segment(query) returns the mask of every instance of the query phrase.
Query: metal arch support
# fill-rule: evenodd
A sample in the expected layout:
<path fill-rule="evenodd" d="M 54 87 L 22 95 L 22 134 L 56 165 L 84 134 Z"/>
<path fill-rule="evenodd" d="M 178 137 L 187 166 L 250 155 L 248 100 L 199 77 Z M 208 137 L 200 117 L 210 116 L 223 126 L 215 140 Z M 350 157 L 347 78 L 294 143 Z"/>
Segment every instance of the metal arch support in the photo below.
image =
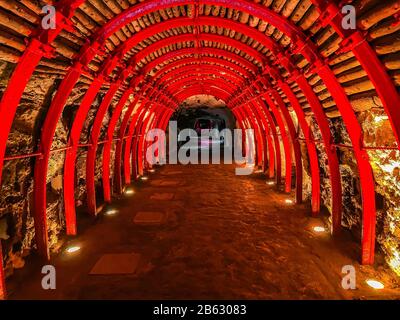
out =
<path fill-rule="evenodd" d="M 132 160 L 132 176 L 136 181 L 141 174 L 142 176 L 142 169 L 139 163 L 139 160 L 142 159 L 143 154 L 142 153 L 142 149 L 138 147 L 142 140 L 142 136 L 154 110 L 157 108 L 157 104 L 155 104 L 151 101 L 149 101 L 149 106 L 148 110 L 142 113 L 139 118 L 135 127 L 132 145 L 132 148 L 129 150 L 126 149 L 125 151 L 129 151 Z"/>
<path fill-rule="evenodd" d="M 321 133 L 322 139 L 324 142 L 325 151 L 327 155 L 330 175 L 330 179 L 332 191 L 332 233 L 335 235 L 340 233 L 341 228 L 342 206 L 342 190 L 338 157 L 336 151 L 332 146 L 333 140 L 331 133 L 329 124 L 323 110 L 323 108 L 318 98 L 307 81 L 304 76 L 300 76 L 295 80 L 306 97 L 312 110 Z"/>
<path fill-rule="evenodd" d="M 362 222 L 363 226 L 362 237 L 362 243 L 361 264 L 374 264 L 375 242 L 375 235 L 376 213 L 374 181 L 372 169 L 367 151 L 362 148 L 363 140 L 363 134 L 360 125 L 344 90 L 328 65 L 323 65 L 318 70 L 319 76 L 328 84 L 331 89 L 332 97 L 336 102 L 338 108 L 341 114 L 351 141 L 353 146 L 354 153 L 358 166 L 360 178 L 362 202 L 363 208 L 363 217 Z"/>
<path fill-rule="evenodd" d="M 240 111 L 240 106 L 239 108 L 233 109 L 232 110 L 232 111 L 234 114 L 239 125 L 240 129 L 242 132 L 242 153 L 243 157 L 245 155 L 247 146 L 245 137 L 245 133 L 246 127 L 245 120 L 243 115 Z"/>
<path fill-rule="evenodd" d="M 231 71 L 221 67 L 217 66 L 202 66 L 200 70 L 196 70 L 196 65 L 189 65 L 188 67 L 182 68 L 177 69 L 176 72 L 169 74 L 165 77 L 160 78 L 156 83 L 156 86 L 163 82 L 167 83 L 165 87 L 166 88 L 169 86 L 174 84 L 184 77 L 190 76 L 201 75 L 216 76 L 216 78 L 223 78 L 232 82 L 243 84 L 244 78 L 236 74 Z"/>
<path fill-rule="evenodd" d="M 285 192 L 291 192 L 292 174 L 291 145 L 287 133 L 285 125 L 280 112 L 274 102 L 271 98 L 267 92 L 262 95 L 265 97 L 267 103 L 271 110 L 274 115 L 278 125 L 282 139 L 284 151 L 285 159 Z"/>
<path fill-rule="evenodd" d="M 144 169 L 146 166 L 146 136 L 149 130 L 150 130 L 156 119 L 157 113 L 159 113 L 163 108 L 163 106 L 159 104 L 156 104 L 153 109 L 149 114 L 147 118 L 143 124 L 141 129 L 140 134 L 138 141 L 137 149 L 134 149 L 133 152 L 138 152 L 137 156 L 138 164 L 137 162 L 139 176 L 143 176 L 144 174 Z"/>
<path fill-rule="evenodd" d="M 95 173 L 96 155 L 98 147 L 98 141 L 101 131 L 102 123 L 105 115 L 110 106 L 112 101 L 120 86 L 120 82 L 118 82 L 111 85 L 109 90 L 104 97 L 102 102 L 99 107 L 93 122 L 92 128 L 89 141 L 90 145 L 88 148 L 86 163 L 86 179 L 87 199 L 88 213 L 93 216 L 96 216 L 97 212 L 96 198 L 95 183 Z"/>
<path fill-rule="evenodd" d="M 295 112 L 301 129 L 305 138 L 309 158 L 311 175 L 312 186 L 311 197 L 311 201 L 312 215 L 315 216 L 320 212 L 320 179 L 318 157 L 315 144 L 313 135 L 311 130 L 306 120 L 304 112 L 297 98 L 290 87 L 286 82 L 280 81 L 279 80 L 278 85 L 283 91 L 289 100 L 293 109 Z"/>
<path fill-rule="evenodd" d="M 50 107 L 48 112 L 42 129 L 40 143 L 38 151 L 42 153 L 41 157 L 36 159 L 34 170 L 34 182 L 35 186 L 33 191 L 34 197 L 33 214 L 35 222 L 35 235 L 38 252 L 44 258 L 49 259 L 50 255 L 48 245 L 47 222 L 46 210 L 47 210 L 46 188 L 47 182 L 47 167 L 50 156 L 50 152 L 54 134 L 57 124 L 56 118 L 58 120 L 65 102 L 68 97 L 70 92 L 78 79 L 80 75 L 81 67 L 77 67 L 72 69 L 63 81 L 65 86 L 58 90 L 52 104 L 54 107 Z"/>
<path fill-rule="evenodd" d="M 198 36 L 199 40 L 216 42 L 219 43 L 224 43 L 240 50 L 247 53 L 253 57 L 258 61 L 263 64 L 267 61 L 265 56 L 260 52 L 250 46 L 232 38 L 217 35 L 213 34 L 202 34 Z M 156 51 L 169 46 L 173 44 L 184 42 L 189 42 L 193 40 L 193 34 L 183 34 L 181 35 L 175 36 L 163 39 L 150 45 L 137 53 L 136 57 L 136 61 L 140 61 L 148 56 L 152 53 Z M 206 53 L 206 48 L 201 50 L 205 50 Z"/>
<path fill-rule="evenodd" d="M 138 126 L 141 122 L 145 114 L 148 110 L 151 104 L 147 99 L 140 111 L 135 114 L 130 123 L 126 141 L 125 140 L 124 153 L 123 161 L 124 173 L 124 185 L 128 185 L 131 183 L 131 179 L 132 175 L 136 175 L 136 168 L 133 167 L 135 163 L 133 161 L 131 166 L 131 156 L 130 158 L 132 148 L 133 140 L 133 135 L 136 134 Z"/>
<path fill-rule="evenodd" d="M 322 0 L 311 0 L 320 14 L 319 19 L 323 26 L 331 25 L 338 35 L 343 39 L 340 45 L 342 51 L 347 51 L 351 50 L 356 58 L 358 60 L 376 89 L 378 95 L 383 103 L 385 111 L 389 118 L 399 148 L 400 150 L 400 113 L 397 108 L 400 104 L 400 96 L 384 65 L 379 59 L 377 54 L 366 40 L 364 34 L 358 30 L 345 30 L 342 28 L 343 14 L 337 4 Z"/>
<path fill-rule="evenodd" d="M 104 81 L 101 77 L 94 80 L 87 91 L 76 114 L 70 133 L 68 144 L 71 148 L 67 150 L 64 165 L 64 205 L 66 224 L 66 231 L 68 235 L 76 235 L 77 233 L 75 202 L 75 166 L 78 148 L 82 130 L 82 128 L 88 112 Z"/>
<path fill-rule="evenodd" d="M 273 118 L 266 105 L 262 99 L 256 99 L 255 103 L 258 103 L 268 122 L 273 138 L 275 148 L 275 152 L 276 160 L 275 158 L 276 168 L 276 173 L 275 177 L 276 181 L 276 184 L 278 188 L 282 183 L 282 170 L 281 151 L 280 144 L 277 131 L 276 128 L 275 122 Z"/>
<path fill-rule="evenodd" d="M 135 114 L 140 112 L 142 103 L 138 107 L 135 112 L 135 108 L 139 102 L 139 97 L 136 95 L 134 102 L 130 104 L 122 120 L 121 125 L 119 129 L 118 138 L 116 146 L 115 156 L 114 163 L 114 169 L 115 191 L 117 194 L 121 194 L 123 189 L 122 174 L 122 157 L 123 149 L 125 138 L 126 131 L 128 127 L 129 121 L 134 112 Z"/>
<path fill-rule="evenodd" d="M 275 153 L 274 144 L 271 137 L 270 130 L 271 132 L 270 126 L 266 117 L 262 111 L 260 110 L 260 106 L 252 101 L 248 102 L 251 103 L 258 119 L 260 119 L 261 123 L 264 128 L 264 162 L 265 164 L 268 158 L 269 178 L 273 178 L 274 177 L 275 167 Z"/>
<path fill-rule="evenodd" d="M 296 130 L 294 125 L 293 120 L 283 100 L 279 94 L 275 89 L 271 89 L 271 93 L 275 100 L 285 120 L 290 136 L 292 143 L 294 154 L 296 169 L 296 203 L 300 205 L 303 201 L 303 171 L 300 146 L 297 136 Z"/>
<path fill-rule="evenodd" d="M 255 137 L 257 142 L 256 151 L 257 149 L 257 157 L 258 161 L 257 163 L 259 166 L 262 162 L 262 158 L 264 153 L 264 151 L 266 148 L 265 142 L 263 138 L 264 134 L 263 126 L 260 120 L 256 115 L 253 108 L 248 104 L 244 104 L 243 109 L 243 110 L 250 122 L 252 126 L 252 128 L 256 130 L 257 134 Z"/>
<path fill-rule="evenodd" d="M 211 65 L 217 65 L 224 68 L 229 70 L 233 70 L 239 75 L 245 78 L 250 78 L 252 74 L 245 68 L 227 60 L 211 57 L 206 56 L 202 56 L 200 63 L 197 58 L 191 57 L 183 58 L 169 63 L 164 66 L 156 71 L 153 78 L 156 80 L 161 77 L 170 73 L 176 68 L 186 67 L 190 65 L 200 65 L 204 64 Z"/>
<path fill-rule="evenodd" d="M 223 79 L 219 79 L 219 81 L 216 81 L 212 79 L 204 79 L 193 77 L 194 78 L 187 79 L 183 79 L 183 80 L 168 88 L 170 91 L 174 92 L 183 86 L 188 85 L 186 84 L 191 83 L 192 80 L 199 81 L 200 84 L 208 84 L 211 86 L 217 86 L 225 91 L 229 94 L 233 95 L 232 84 Z"/>
<path fill-rule="evenodd" d="M 242 109 L 239 111 L 241 112 L 248 123 L 248 128 L 254 130 L 256 133 L 254 137 L 256 155 L 255 160 L 255 165 L 258 165 L 259 163 L 258 161 L 260 157 L 260 152 L 262 155 L 262 149 L 261 151 L 262 146 L 260 142 L 261 136 L 259 126 L 255 118 L 253 113 L 249 107 L 248 105 L 243 105 Z"/>
<path fill-rule="evenodd" d="M 63 0 L 56 4 L 56 29 L 44 30 L 40 27 L 34 32 L 29 44 L 20 59 L 9 81 L 0 101 L 0 113 L 2 116 L 2 124 L 0 130 L 0 188 L 1 182 L 2 172 L 7 141 L 8 137 L 16 111 L 28 82 L 41 59 L 46 56 L 51 56 L 54 49 L 50 45 L 67 25 L 69 20 L 73 15 L 75 11 L 85 0 Z"/>
<path fill-rule="evenodd" d="M 111 150 L 113 142 L 115 128 L 125 105 L 129 98 L 133 93 L 133 88 L 129 88 L 123 95 L 114 110 L 107 128 L 106 139 L 105 137 L 106 142 L 103 146 L 102 171 L 103 192 L 104 198 L 105 203 L 111 203 L 111 195 L 112 193 L 110 179 L 111 172 L 110 170 Z"/>
<path fill-rule="evenodd" d="M 155 113 L 155 116 L 150 127 L 150 130 L 160 129 L 160 126 L 164 118 L 168 112 L 169 108 L 165 107 L 166 106 L 161 106 L 159 113 Z M 153 150 L 152 154 L 155 156 L 155 161 L 156 159 L 159 164 L 162 151 L 158 148 L 157 150 Z M 148 150 L 148 149 L 151 144 L 151 142 L 146 139 L 145 142 L 146 144 L 145 151 Z M 157 142 L 158 146 L 162 146 L 162 144 L 166 141 L 158 141 L 159 137 L 157 137 Z M 147 163 L 147 167 L 146 165 L 145 167 L 151 168 L 153 164 L 151 163 Z M 155 140 L 154 143 L 156 143 Z"/>
<path fill-rule="evenodd" d="M 231 96 L 231 94 L 223 89 L 215 86 L 211 86 L 211 85 L 207 83 L 202 86 L 198 85 L 199 84 L 193 85 L 192 85 L 180 91 L 175 93 L 174 95 L 179 101 L 183 101 L 188 98 L 194 95 L 199 94 L 210 94 L 223 99 L 225 101 L 227 101 Z"/>
<path fill-rule="evenodd" d="M 163 119 L 161 119 L 160 124 L 160 129 L 166 132 L 169 122 L 170 119 L 174 112 L 174 111 L 170 109 L 166 110 L 166 111 Z M 161 151 L 161 155 L 160 156 L 161 160 L 159 161 L 165 163 L 167 158 L 166 151 L 167 141 L 165 140 L 161 142 L 163 147 Z M 166 139 L 166 137 L 163 137 L 163 139 Z"/>
<path fill-rule="evenodd" d="M 240 64 L 243 67 L 254 74 L 258 73 L 258 67 L 249 61 L 238 55 L 226 50 L 214 48 L 207 48 L 207 52 L 201 51 L 196 48 L 186 48 L 173 51 L 169 52 L 148 63 L 144 68 L 142 73 L 146 74 L 160 65 L 167 63 L 171 64 L 175 61 L 182 61 L 183 64 L 187 58 L 188 63 L 194 59 L 192 55 L 198 54 L 200 52 L 204 54 L 210 54 L 215 56 L 219 56 L 234 60 Z M 225 59 L 220 59 L 221 62 L 226 61 Z M 173 60 L 177 58 L 181 58 L 178 60 Z M 162 68 L 158 70 L 162 72 Z"/>
<path fill-rule="evenodd" d="M 196 75 L 192 75 L 188 74 L 190 75 L 180 78 L 171 85 L 170 86 L 168 82 L 163 83 L 162 88 L 170 91 L 174 91 L 180 88 L 187 83 L 193 81 L 206 82 L 213 83 L 217 83 L 223 87 L 227 92 L 229 89 L 230 93 L 234 87 L 232 85 L 239 86 L 239 82 L 232 82 L 222 77 L 215 77 L 215 78 L 210 75 L 206 74 L 198 76 L 196 73 Z"/>

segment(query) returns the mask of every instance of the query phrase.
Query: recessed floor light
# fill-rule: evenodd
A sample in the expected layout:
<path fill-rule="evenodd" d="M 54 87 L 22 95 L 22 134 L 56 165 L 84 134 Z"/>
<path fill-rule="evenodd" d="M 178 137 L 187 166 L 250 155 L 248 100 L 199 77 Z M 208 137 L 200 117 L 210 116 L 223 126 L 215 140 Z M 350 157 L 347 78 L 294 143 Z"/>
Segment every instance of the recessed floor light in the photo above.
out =
<path fill-rule="evenodd" d="M 365 281 L 367 282 L 366 283 L 371 287 L 378 290 L 383 289 L 384 289 L 384 284 L 376 280 L 369 279 Z"/>
<path fill-rule="evenodd" d="M 77 252 L 82 248 L 79 246 L 70 246 L 72 247 L 68 247 L 66 250 L 66 252 L 70 254 L 73 253 Z"/>
<path fill-rule="evenodd" d="M 142 175 L 141 180 L 146 181 L 149 179 L 147 176 L 143 176 Z"/>
<path fill-rule="evenodd" d="M 321 233 L 326 231 L 324 227 L 320 226 L 317 226 L 313 227 L 313 230 L 318 233 Z"/>
<path fill-rule="evenodd" d="M 149 172 L 151 173 L 153 173 L 157 170 L 154 169 L 150 169 Z"/>
<path fill-rule="evenodd" d="M 118 210 L 114 209 L 109 209 L 104 213 L 109 216 L 116 215 L 118 212 Z"/>
<path fill-rule="evenodd" d="M 125 195 L 130 196 L 134 194 L 136 192 L 132 189 L 128 189 L 124 191 Z"/>
<path fill-rule="evenodd" d="M 289 199 L 286 199 L 285 202 L 287 204 L 293 204 L 293 200 Z"/>
<path fill-rule="evenodd" d="M 272 185 L 276 184 L 272 181 L 267 181 L 267 183 L 266 181 L 267 185 Z"/>

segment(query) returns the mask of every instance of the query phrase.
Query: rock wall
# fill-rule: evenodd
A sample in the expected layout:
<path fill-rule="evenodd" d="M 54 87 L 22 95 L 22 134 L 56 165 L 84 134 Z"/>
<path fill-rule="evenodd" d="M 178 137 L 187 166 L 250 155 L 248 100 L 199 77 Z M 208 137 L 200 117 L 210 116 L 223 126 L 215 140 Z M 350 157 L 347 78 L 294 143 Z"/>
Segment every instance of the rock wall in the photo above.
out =
<path fill-rule="evenodd" d="M 364 145 L 378 150 L 368 150 L 374 174 L 375 182 L 377 214 L 376 227 L 378 250 L 381 250 L 386 261 L 395 272 L 400 276 L 400 155 L 400 151 L 392 149 L 396 144 L 390 124 L 381 107 L 371 108 L 357 114 L 360 123 L 364 132 Z M 356 238 L 360 239 L 362 231 L 362 205 L 359 174 L 352 148 L 340 147 L 336 149 L 339 159 L 343 193 L 343 209 L 342 226 L 352 231 Z M 330 185 L 326 154 L 321 143 L 316 145 L 319 159 L 321 182 L 321 204 L 331 213 Z M 329 119 L 332 134 L 334 138 L 334 143 L 351 146 L 351 143 L 341 117 L 336 117 Z M 301 141 L 304 137 L 300 131 L 301 148 L 302 148 L 304 182 L 303 180 L 304 200 L 311 200 L 311 175 L 305 142 Z M 321 140 L 319 129 L 313 117 L 308 115 L 307 119 L 316 140 Z"/>
<path fill-rule="evenodd" d="M 0 195 L 0 238 L 2 239 L 4 254 L 6 258 L 5 265 L 6 274 L 10 275 L 14 269 L 23 267 L 25 257 L 35 248 L 34 237 L 34 223 L 31 213 L 33 202 L 33 172 L 35 157 L 27 157 L 29 158 L 6 161 L 4 170 Z M 41 126 L 51 102 L 60 82 L 59 76 L 53 75 L 35 74 L 29 83 L 23 96 L 9 137 L 6 155 L 14 155 L 31 154 L 37 151 L 37 146 Z M 48 201 L 47 216 L 50 249 L 56 253 L 63 242 L 59 235 L 64 234 L 65 224 L 62 193 L 63 187 L 63 169 L 65 157 L 65 152 L 53 152 L 50 158 L 47 177 L 48 186 L 47 191 Z M 60 120 L 57 125 L 56 131 L 52 145 L 52 150 L 67 147 L 69 132 L 77 110 L 87 89 L 87 85 L 79 82 L 74 89 L 66 104 Z M 85 198 L 85 165 L 86 149 L 80 148 L 77 163 L 77 180 L 76 197 L 78 206 L 83 205 Z M 88 142 L 91 126 L 98 107 L 102 101 L 104 89 L 92 105 L 82 133 L 82 143 Z M 0 89 L 4 90 L 14 65 L 10 63 L 0 62 Z M 113 108 L 105 118 L 101 139 L 104 139 L 106 126 Z M 99 168 L 97 168 L 95 181 L 99 181 L 101 176 Z M 98 158 L 101 154 L 103 148 L 99 148 Z"/>

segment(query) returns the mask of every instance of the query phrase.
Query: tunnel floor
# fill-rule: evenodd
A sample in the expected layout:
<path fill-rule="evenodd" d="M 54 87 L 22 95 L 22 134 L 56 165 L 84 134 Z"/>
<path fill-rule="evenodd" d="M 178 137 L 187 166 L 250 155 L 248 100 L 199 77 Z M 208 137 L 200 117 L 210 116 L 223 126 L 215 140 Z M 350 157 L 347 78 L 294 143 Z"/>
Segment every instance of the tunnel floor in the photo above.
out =
<path fill-rule="evenodd" d="M 121 198 L 113 208 L 119 210 L 118 214 L 112 216 L 100 215 L 95 222 L 81 214 L 79 224 L 80 228 L 78 237 L 66 240 L 59 254 L 55 255 L 50 263 L 57 268 L 57 290 L 43 290 L 41 286 L 43 261 L 34 257 L 29 259 L 26 267 L 17 271 L 9 280 L 9 299 L 337 299 L 400 298 L 395 291 L 399 286 L 391 272 L 380 262 L 375 268 L 358 265 L 359 245 L 346 231 L 337 239 L 332 239 L 329 233 L 315 234 L 313 227 L 322 223 L 321 219 L 309 217 L 307 205 L 286 204 L 285 200 L 294 196 L 276 191 L 275 187 L 266 184 L 265 176 L 261 173 L 250 176 L 236 176 L 232 165 L 198 165 L 186 166 L 176 165 L 159 168 L 149 176 L 149 180 L 136 183 L 134 196 Z M 342 276 L 341 270 L 344 265 L 352 265 L 356 268 L 357 290 L 344 290 L 341 286 Z M 385 282 L 385 289 L 378 291 L 370 288 L 365 284 L 365 280 L 371 277 Z M 93 274 L 95 264 L 102 258 L 109 261 L 105 268 L 112 274 Z M 162 222 L 151 225 L 140 223 L 139 218 L 147 215 L 162 217 Z M 68 245 L 79 245 L 82 250 L 68 255 L 64 249 Z M 128 271 L 112 270 L 123 264 Z"/>

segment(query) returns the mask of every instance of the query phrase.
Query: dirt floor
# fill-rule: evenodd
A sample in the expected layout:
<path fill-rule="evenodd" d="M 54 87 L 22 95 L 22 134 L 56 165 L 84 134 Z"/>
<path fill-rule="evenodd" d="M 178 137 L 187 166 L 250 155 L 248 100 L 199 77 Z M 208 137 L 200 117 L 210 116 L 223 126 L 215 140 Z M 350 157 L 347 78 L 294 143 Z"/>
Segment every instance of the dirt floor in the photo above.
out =
<path fill-rule="evenodd" d="M 112 208 L 118 210 L 117 214 L 109 216 L 102 214 L 94 222 L 81 214 L 79 236 L 68 240 L 60 254 L 54 256 L 50 264 L 55 266 L 57 273 L 57 290 L 43 290 L 41 286 L 41 269 L 44 263 L 35 257 L 29 259 L 25 268 L 16 272 L 8 281 L 11 299 L 369 299 L 400 298 L 400 289 L 397 278 L 386 268 L 379 257 L 375 268 L 358 265 L 359 241 L 345 231 L 339 239 L 333 239 L 328 233 L 316 234 L 312 227 L 322 225 L 322 219 L 310 218 L 308 206 L 286 203 L 294 196 L 278 192 L 274 185 L 268 185 L 262 173 L 257 173 L 250 176 L 236 176 L 232 165 L 210 165 L 180 166 L 176 165 L 158 168 L 155 173 L 150 173 L 148 181 L 141 181 L 132 186 L 136 193 L 116 201 Z M 343 265 L 353 265 L 356 270 L 357 290 L 344 290 L 341 286 Z M 364 283 L 367 278 L 379 279 L 385 283 L 385 290 L 373 290 Z M 66 247 L 77 244 L 82 250 L 71 254 L 65 252 Z M 93 268 L 100 259 L 105 263 Z M 160 218 L 161 222 L 151 221 Z"/>

